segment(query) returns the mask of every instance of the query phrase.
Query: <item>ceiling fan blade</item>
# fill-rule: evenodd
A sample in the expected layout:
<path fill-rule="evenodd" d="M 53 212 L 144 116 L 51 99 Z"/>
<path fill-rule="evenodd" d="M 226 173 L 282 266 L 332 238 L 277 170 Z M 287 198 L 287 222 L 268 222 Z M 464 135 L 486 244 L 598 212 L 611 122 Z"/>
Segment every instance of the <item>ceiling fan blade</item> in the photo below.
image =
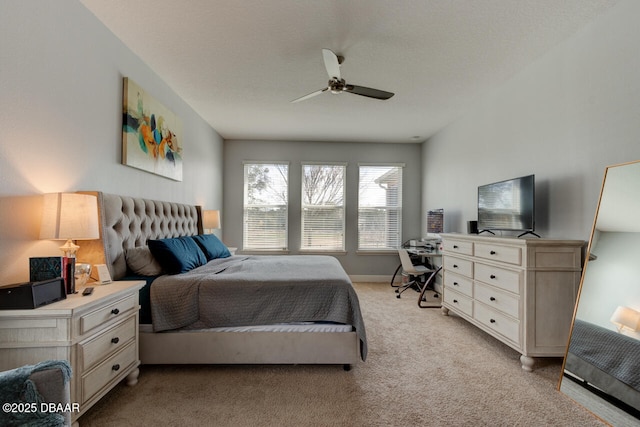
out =
<path fill-rule="evenodd" d="M 344 91 L 350 93 L 372 98 L 384 100 L 391 98 L 395 94 L 393 93 L 384 91 L 376 89 L 360 86 L 354 85 L 346 85 Z"/>
<path fill-rule="evenodd" d="M 325 67 L 330 78 L 333 79 L 335 78 L 339 80 L 341 79 L 340 70 L 340 63 L 336 54 L 332 51 L 328 49 L 322 49 L 323 56 Z"/>
<path fill-rule="evenodd" d="M 310 98 L 318 95 L 330 89 L 327 86 L 326 88 L 316 91 L 296 99 L 292 100 L 291 103 L 296 103 Z"/>

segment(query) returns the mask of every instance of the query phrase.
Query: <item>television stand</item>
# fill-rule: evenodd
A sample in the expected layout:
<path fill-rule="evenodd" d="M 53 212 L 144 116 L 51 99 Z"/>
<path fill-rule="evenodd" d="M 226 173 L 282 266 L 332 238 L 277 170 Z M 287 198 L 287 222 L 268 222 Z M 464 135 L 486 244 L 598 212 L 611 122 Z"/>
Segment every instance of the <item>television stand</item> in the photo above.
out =
<path fill-rule="evenodd" d="M 521 354 L 520 363 L 525 371 L 534 370 L 536 358 L 547 357 L 561 357 L 565 355 L 578 288 L 581 276 L 582 252 L 585 242 L 580 240 L 520 239 L 512 237 L 477 236 L 443 233 L 442 238 L 443 272 L 442 313 L 446 315 L 452 312 Z"/>
<path fill-rule="evenodd" d="M 540 236 L 534 232 L 532 231 L 527 231 L 523 233 L 521 233 L 521 234 L 517 236 L 519 238 L 528 234 L 531 234 L 539 238 L 540 238 Z"/>
<path fill-rule="evenodd" d="M 487 232 L 493 235 L 495 235 L 495 233 L 490 230 L 486 229 L 483 230 L 479 231 L 478 230 L 478 234 L 480 234 L 484 232 Z"/>

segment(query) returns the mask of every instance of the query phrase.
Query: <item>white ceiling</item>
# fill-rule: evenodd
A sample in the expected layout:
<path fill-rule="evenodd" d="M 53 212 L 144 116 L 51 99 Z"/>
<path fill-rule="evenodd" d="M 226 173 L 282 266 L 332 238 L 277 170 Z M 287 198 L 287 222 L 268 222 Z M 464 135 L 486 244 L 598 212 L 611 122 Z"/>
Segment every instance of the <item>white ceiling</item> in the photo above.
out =
<path fill-rule="evenodd" d="M 332 141 L 409 142 L 423 141 L 460 116 L 475 98 L 497 87 L 552 48 L 578 31 L 618 1 L 615 0 L 213 0 L 79 0 L 89 9 L 225 139 L 259 139 Z M 347 83 L 371 87 L 396 93 L 390 100 L 380 101 L 346 93 L 337 95 L 328 93 L 291 105 L 291 100 L 326 87 L 328 79 L 322 60 L 321 48 L 327 48 L 346 58 L 340 70 Z"/>

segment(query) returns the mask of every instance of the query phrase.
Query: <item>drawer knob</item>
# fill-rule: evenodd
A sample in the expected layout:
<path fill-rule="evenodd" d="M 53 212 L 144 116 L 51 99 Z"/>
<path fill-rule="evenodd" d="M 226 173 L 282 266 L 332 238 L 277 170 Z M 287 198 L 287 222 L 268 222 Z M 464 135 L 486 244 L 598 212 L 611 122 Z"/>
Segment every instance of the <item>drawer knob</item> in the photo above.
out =
<path fill-rule="evenodd" d="M 453 267 L 454 268 L 458 268 L 458 265 L 454 264 Z"/>
<path fill-rule="evenodd" d="M 455 249 L 458 249 L 458 245 L 453 245 L 454 250 Z"/>
<path fill-rule="evenodd" d="M 497 299 L 494 297 L 490 297 L 490 299 L 489 297 L 490 301 L 494 301 Z"/>
<path fill-rule="evenodd" d="M 458 300 L 454 299 L 453 302 L 454 303 L 458 303 Z"/>
<path fill-rule="evenodd" d="M 117 315 L 121 312 L 120 311 L 118 308 L 115 308 L 111 310 L 111 312 L 112 314 Z"/>
<path fill-rule="evenodd" d="M 497 321 L 494 319 L 490 319 L 490 323 L 494 323 Z"/>
<path fill-rule="evenodd" d="M 118 364 L 116 364 L 112 366 L 112 370 L 114 371 L 118 371 L 120 369 L 120 365 Z"/>
<path fill-rule="evenodd" d="M 453 282 L 454 287 L 455 286 L 459 286 L 458 282 Z"/>
<path fill-rule="evenodd" d="M 111 342 L 115 344 L 117 344 L 119 341 L 119 337 L 115 337 L 111 339 Z"/>
<path fill-rule="evenodd" d="M 490 278 L 492 279 L 495 279 L 496 277 L 496 276 L 492 274 L 491 276 L 490 274 Z"/>
<path fill-rule="evenodd" d="M 491 250 L 490 253 L 490 255 L 494 255 L 497 253 L 495 251 Z"/>

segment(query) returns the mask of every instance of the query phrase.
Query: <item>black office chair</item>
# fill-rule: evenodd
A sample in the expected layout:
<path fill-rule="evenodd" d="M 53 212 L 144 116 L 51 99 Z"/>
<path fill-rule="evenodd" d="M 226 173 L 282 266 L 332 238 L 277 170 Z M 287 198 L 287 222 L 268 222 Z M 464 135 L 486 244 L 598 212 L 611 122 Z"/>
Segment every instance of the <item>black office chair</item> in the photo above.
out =
<path fill-rule="evenodd" d="M 409 288 L 413 288 L 420 293 L 418 304 L 420 308 L 435 307 L 433 304 L 423 305 L 426 300 L 425 293 L 432 290 L 435 294 L 435 297 L 439 298 L 439 294 L 435 290 L 433 286 L 438 272 L 443 268 L 431 269 L 421 265 L 414 265 L 408 252 L 406 249 L 398 249 L 401 262 L 401 266 L 404 274 L 408 275 L 408 282 L 398 286 L 396 290 L 397 298 L 401 298 L 401 294 Z"/>

